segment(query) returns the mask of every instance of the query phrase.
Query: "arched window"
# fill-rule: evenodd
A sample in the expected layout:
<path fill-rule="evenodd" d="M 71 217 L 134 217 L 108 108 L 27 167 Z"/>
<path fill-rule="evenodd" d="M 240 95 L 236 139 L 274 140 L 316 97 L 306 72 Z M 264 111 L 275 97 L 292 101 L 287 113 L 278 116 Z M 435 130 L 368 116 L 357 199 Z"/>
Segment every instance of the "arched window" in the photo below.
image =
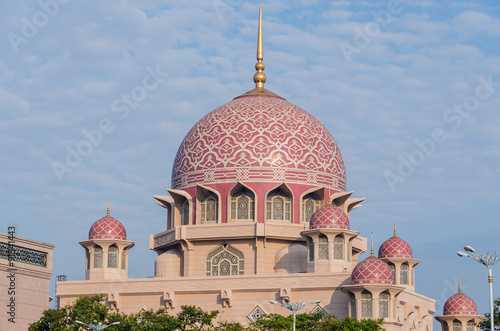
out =
<path fill-rule="evenodd" d="M 389 266 L 391 270 L 392 271 L 394 284 L 396 284 L 396 269 L 394 263 L 390 262 L 387 262 L 387 263 Z"/>
<path fill-rule="evenodd" d="M 379 318 L 389 318 L 389 303 L 390 297 L 389 293 L 385 292 L 383 292 L 379 294 Z"/>
<path fill-rule="evenodd" d="M 400 284 L 404 285 L 408 285 L 408 278 L 409 268 L 408 263 L 403 263 L 400 268 Z"/>
<path fill-rule="evenodd" d="M 108 257 L 107 262 L 108 268 L 118 268 L 118 249 L 117 247 L 113 245 L 108 248 Z"/>
<path fill-rule="evenodd" d="M 334 259 L 339 260 L 343 260 L 344 258 L 344 239 L 342 236 L 338 235 L 334 238 Z"/>
<path fill-rule="evenodd" d="M 102 268 L 102 248 L 98 246 L 94 247 L 94 268 Z"/>
<path fill-rule="evenodd" d="M 351 314 L 351 318 L 356 318 L 356 299 L 354 294 L 352 293 L 350 293 L 350 304 Z"/>
<path fill-rule="evenodd" d="M 310 193 L 306 195 L 305 195 L 302 200 L 302 221 L 305 222 L 309 222 L 312 216 L 320 207 L 320 201 L 319 197 L 315 194 L 314 193 Z"/>
<path fill-rule="evenodd" d="M 180 211 L 181 225 L 189 225 L 189 201 L 186 199 L 185 198 L 183 202 L 182 202 Z"/>
<path fill-rule="evenodd" d="M 444 321 L 442 325 L 443 325 L 443 331 L 449 331 L 449 329 L 448 325 L 446 321 Z"/>
<path fill-rule="evenodd" d="M 267 214 L 267 220 L 280 220 L 291 221 L 291 200 L 287 193 L 282 190 L 278 188 L 274 190 L 269 193 L 266 200 Z"/>
<path fill-rule="evenodd" d="M 314 243 L 312 239 L 309 239 L 309 262 L 313 262 L 314 260 Z"/>
<path fill-rule="evenodd" d="M 128 250 L 124 249 L 121 254 L 122 255 L 121 262 L 121 269 L 126 270 L 127 256 L 126 251 Z"/>
<path fill-rule="evenodd" d="M 475 331 L 475 324 L 473 320 L 469 320 L 466 325 L 466 331 Z"/>
<path fill-rule="evenodd" d="M 222 244 L 207 254 L 206 261 L 206 276 L 244 275 L 244 257 L 243 253 L 239 250 L 230 245 L 226 244 Z"/>
<path fill-rule="evenodd" d="M 373 306 L 372 295 L 370 291 L 364 290 L 361 294 L 361 307 L 362 311 L 361 312 L 362 318 L 372 318 L 373 314 Z"/>
<path fill-rule="evenodd" d="M 87 270 L 90 269 L 90 252 L 88 248 L 86 247 L 85 246 L 86 258 L 86 268 Z"/>
<path fill-rule="evenodd" d="M 329 258 L 328 240 L 327 238 L 324 234 L 320 234 L 318 238 L 318 260 L 328 260 Z"/>
<path fill-rule="evenodd" d="M 460 331 L 462 330 L 462 326 L 460 321 L 455 319 L 453 322 L 453 331 Z"/>
<path fill-rule="evenodd" d="M 231 220 L 254 220 L 254 210 L 255 200 L 253 192 L 245 188 L 242 188 L 237 191 L 231 196 Z"/>
<path fill-rule="evenodd" d="M 208 191 L 202 196 L 200 201 L 201 223 L 214 223 L 218 222 L 218 198 L 216 194 L 212 192 Z"/>

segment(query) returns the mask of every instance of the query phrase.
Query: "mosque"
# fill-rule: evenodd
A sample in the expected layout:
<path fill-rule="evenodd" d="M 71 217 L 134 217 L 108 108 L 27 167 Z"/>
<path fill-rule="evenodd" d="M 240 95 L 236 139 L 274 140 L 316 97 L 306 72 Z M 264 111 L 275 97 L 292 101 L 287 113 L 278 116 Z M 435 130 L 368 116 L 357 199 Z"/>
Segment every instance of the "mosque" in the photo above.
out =
<path fill-rule="evenodd" d="M 69 304 L 81 295 L 105 294 L 107 306 L 114 311 L 129 313 L 150 309 L 166 308 L 173 313 L 179 312 L 181 306 L 195 304 L 205 310 L 220 310 L 220 319 L 247 324 L 268 313 L 290 314 L 288 310 L 269 301 L 311 303 L 300 312 L 322 311 L 340 317 L 384 319 L 384 329 L 389 330 L 432 330 L 436 301 L 415 292 L 417 267 L 420 261 L 414 258 L 409 244 L 395 234 L 383 243 L 375 257 L 372 240 L 370 257 L 358 262 L 360 254 L 367 251 L 367 240 L 351 227 L 351 213 L 365 199 L 351 197 L 354 192 L 346 190 L 346 172 L 339 148 L 329 131 L 309 113 L 264 88 L 266 77 L 264 73 L 262 33 L 262 17 L 260 13 L 259 23 L 256 72 L 254 76 L 255 88 L 210 112 L 197 122 L 182 141 L 174 161 L 169 195 L 154 195 L 155 202 L 167 211 L 166 229 L 150 237 L 150 248 L 157 253 L 154 278 L 128 279 L 128 255 L 135 243 L 127 240 L 125 226 L 108 213 L 90 227 L 88 239 L 80 242 L 85 251 L 85 280 L 57 282 L 57 292 L 61 305 Z M 435 318 L 442 323 L 443 330 L 480 330 L 475 324 L 481 320 L 474 301 L 460 291 L 445 303 L 443 315 Z"/>

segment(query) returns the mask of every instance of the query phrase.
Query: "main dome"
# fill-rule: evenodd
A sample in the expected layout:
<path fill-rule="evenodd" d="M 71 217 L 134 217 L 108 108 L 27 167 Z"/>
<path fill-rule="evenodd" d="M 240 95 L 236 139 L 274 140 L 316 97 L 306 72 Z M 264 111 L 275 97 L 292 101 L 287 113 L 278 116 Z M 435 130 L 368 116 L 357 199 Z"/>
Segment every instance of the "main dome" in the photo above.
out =
<path fill-rule="evenodd" d="M 272 95 L 243 95 L 210 112 L 194 125 L 180 145 L 174 163 L 172 173 L 172 187 L 176 189 L 185 188 L 201 183 L 220 183 L 241 181 L 282 182 L 329 186 L 338 191 L 345 191 L 346 183 L 345 167 L 339 148 L 328 130 L 315 118 L 307 112 L 280 97 Z"/>

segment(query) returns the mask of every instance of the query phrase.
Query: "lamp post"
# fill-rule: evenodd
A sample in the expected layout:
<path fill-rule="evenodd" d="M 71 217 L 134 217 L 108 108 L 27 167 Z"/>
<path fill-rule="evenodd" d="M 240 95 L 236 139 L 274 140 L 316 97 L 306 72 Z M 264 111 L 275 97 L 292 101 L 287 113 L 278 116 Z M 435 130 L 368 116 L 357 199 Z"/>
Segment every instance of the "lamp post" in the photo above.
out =
<path fill-rule="evenodd" d="M 293 331 L 295 331 L 296 327 L 296 312 L 303 308 L 310 304 L 315 304 L 320 303 L 320 300 L 315 300 L 309 303 L 304 302 L 298 303 L 291 303 L 287 302 L 289 301 L 288 297 L 285 297 L 285 303 L 281 303 L 277 301 L 273 300 L 268 301 L 272 304 L 278 304 L 287 309 L 293 312 Z"/>
<path fill-rule="evenodd" d="M 464 250 L 470 253 L 467 253 L 462 251 L 458 251 L 457 255 L 461 257 L 469 257 L 475 260 L 484 265 L 488 268 L 488 277 L 490 296 L 490 319 L 491 331 L 494 331 L 494 320 L 493 297 L 493 287 L 492 266 L 497 263 L 500 259 L 496 252 L 491 253 L 489 252 L 485 254 L 479 254 L 469 245 L 464 246 Z"/>
<path fill-rule="evenodd" d="M 104 325 L 100 322 L 97 324 L 87 324 L 83 322 L 77 320 L 74 322 L 84 325 L 92 330 L 99 331 L 101 331 L 112 325 L 117 325 L 121 323 L 119 322 L 115 322 L 108 325 Z M 98 322 L 94 320 L 94 323 Z"/>

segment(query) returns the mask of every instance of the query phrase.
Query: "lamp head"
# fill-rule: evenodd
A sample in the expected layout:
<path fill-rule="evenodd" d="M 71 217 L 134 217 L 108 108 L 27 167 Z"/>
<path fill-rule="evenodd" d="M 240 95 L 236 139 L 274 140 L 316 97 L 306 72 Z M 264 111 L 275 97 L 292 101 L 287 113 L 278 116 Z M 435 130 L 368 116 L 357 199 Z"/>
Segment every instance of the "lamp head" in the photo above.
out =
<path fill-rule="evenodd" d="M 285 303 L 289 303 L 290 301 L 289 297 L 284 297 L 283 300 Z"/>
<path fill-rule="evenodd" d="M 319 303 L 322 301 L 318 300 L 315 300 L 310 303 L 313 304 Z"/>
<path fill-rule="evenodd" d="M 274 300 L 270 300 L 268 301 L 272 304 L 278 304 L 280 303 Z"/>
<path fill-rule="evenodd" d="M 465 250 L 469 252 L 474 252 L 475 254 L 475 252 L 474 248 L 469 245 L 465 245 L 467 246 L 464 246 L 464 250 Z"/>
<path fill-rule="evenodd" d="M 459 257 L 469 257 L 469 254 L 466 253 L 462 251 L 458 251 L 457 254 Z"/>

